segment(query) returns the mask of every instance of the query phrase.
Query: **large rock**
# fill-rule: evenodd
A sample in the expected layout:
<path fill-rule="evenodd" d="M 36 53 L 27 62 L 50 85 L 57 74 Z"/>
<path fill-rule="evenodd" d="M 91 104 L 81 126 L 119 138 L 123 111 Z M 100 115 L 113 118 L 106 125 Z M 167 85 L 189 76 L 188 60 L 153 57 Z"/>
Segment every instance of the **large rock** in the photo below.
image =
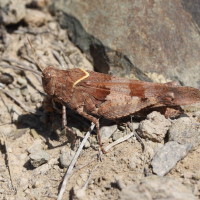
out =
<path fill-rule="evenodd" d="M 182 184 L 178 181 L 168 177 L 149 177 L 144 179 L 143 179 L 140 184 L 127 186 L 125 189 L 124 187 L 121 193 L 120 191 L 120 199 L 123 200 L 139 200 L 137 199 L 144 200 L 194 200 L 196 199 L 191 190 Z"/>
<path fill-rule="evenodd" d="M 200 45 L 200 38 L 198 28 L 199 23 L 200 25 L 199 13 L 193 11 L 200 9 L 200 2 L 195 1 L 195 6 L 191 6 L 193 1 L 190 2 L 178 0 L 146 1 L 145 0 L 139 1 L 134 0 L 116 1 L 108 0 L 94 1 L 86 0 L 83 2 L 78 0 L 76 1 L 54 0 L 52 8 L 53 13 L 62 13 L 59 17 L 60 24 L 71 32 L 70 34 L 72 41 L 84 51 L 93 62 L 96 69 L 101 72 L 106 72 L 111 71 L 113 75 L 127 76 L 133 72 L 137 78 L 144 80 L 148 80 L 140 70 L 144 72 L 155 72 L 163 74 L 172 79 L 179 82 L 184 85 L 198 87 L 200 83 L 199 79 L 200 59 L 199 53 Z M 55 12 L 59 10 L 64 12 Z"/>
<path fill-rule="evenodd" d="M 22 20 L 25 16 L 26 14 L 25 5 L 25 1 L 21 0 L 1 0 L 0 3 L 0 22 L 1 24 L 1 20 L 5 25 L 16 24 Z"/>

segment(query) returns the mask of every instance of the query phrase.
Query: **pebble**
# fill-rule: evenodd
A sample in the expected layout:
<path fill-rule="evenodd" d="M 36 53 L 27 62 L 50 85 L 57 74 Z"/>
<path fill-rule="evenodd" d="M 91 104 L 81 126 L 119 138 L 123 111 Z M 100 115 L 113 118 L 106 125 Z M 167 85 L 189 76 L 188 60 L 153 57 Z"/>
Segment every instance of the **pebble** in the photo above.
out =
<path fill-rule="evenodd" d="M 33 170 L 33 175 L 36 176 L 40 174 L 46 174 L 49 169 L 49 165 L 47 164 L 48 163 L 44 164 L 38 167 Z"/>
<path fill-rule="evenodd" d="M 190 144 L 193 146 L 192 150 L 197 147 L 199 146 L 200 142 L 200 123 L 199 123 L 193 119 L 192 119 L 188 117 L 184 117 L 177 119 L 175 123 L 173 124 L 169 130 L 169 141 L 175 141 L 179 143 L 180 144 Z"/>
<path fill-rule="evenodd" d="M 112 138 L 114 142 L 115 141 L 118 140 L 118 139 L 123 137 L 125 134 L 126 133 L 121 131 L 117 130 L 119 131 L 115 131 Z"/>
<path fill-rule="evenodd" d="M 35 139 L 38 139 L 39 137 L 39 136 L 35 129 L 31 129 L 30 131 L 30 135 Z"/>
<path fill-rule="evenodd" d="M 151 164 L 153 168 L 153 172 L 157 174 L 159 176 L 163 176 L 167 174 L 176 164 L 178 161 L 185 157 L 192 147 L 191 145 L 181 145 L 176 142 L 172 141 L 167 143 L 164 146 L 158 150 L 152 160 Z"/>
<path fill-rule="evenodd" d="M 14 79 L 12 75 L 11 77 L 11 75 L 7 73 L 4 73 L 0 75 L 0 83 L 6 84 L 7 85 L 13 83 Z"/>
<path fill-rule="evenodd" d="M 17 97 L 21 96 L 20 95 L 20 89 L 16 87 L 15 87 L 13 91 L 14 91 L 14 95 Z"/>
<path fill-rule="evenodd" d="M 28 85 L 27 84 L 27 80 L 26 79 L 21 77 L 22 76 L 18 76 L 17 81 L 18 84 L 19 82 L 19 85 L 24 86 Z"/>
<path fill-rule="evenodd" d="M 145 138 L 147 138 L 152 141 L 156 142 L 160 142 L 164 139 L 167 132 L 171 124 L 171 122 L 158 112 L 155 111 L 147 115 L 147 119 L 143 121 L 139 124 L 138 130 L 138 134 L 142 137 Z"/>
<path fill-rule="evenodd" d="M 41 150 L 33 154 L 31 154 L 29 155 L 31 162 L 32 166 L 36 168 L 37 167 L 38 167 L 43 164 L 48 162 L 49 158 L 50 158 L 49 154 L 44 151 L 45 150 Z"/>
<path fill-rule="evenodd" d="M 49 160 L 48 164 L 51 165 L 58 165 L 59 163 L 59 162 L 57 158 L 53 158 Z"/>
<path fill-rule="evenodd" d="M 48 19 L 47 14 L 44 13 L 38 10 L 32 9 L 26 9 L 26 13 L 27 13 L 24 19 L 24 21 L 27 25 L 32 26 L 38 27 L 43 25 Z"/>
<path fill-rule="evenodd" d="M 28 187 L 28 179 L 23 177 L 20 179 L 20 190 L 21 188 L 24 192 Z"/>
<path fill-rule="evenodd" d="M 29 93 L 29 92 L 27 87 L 23 87 L 19 90 L 21 90 L 21 94 L 25 97 L 30 94 Z"/>
<path fill-rule="evenodd" d="M 129 169 L 132 170 L 136 169 L 137 166 L 141 164 L 142 160 L 141 162 L 141 159 L 140 159 L 135 156 L 134 156 L 130 158 L 129 161 Z"/>
<path fill-rule="evenodd" d="M 50 22 L 48 23 L 49 29 L 51 29 L 53 31 L 57 29 L 58 24 L 55 22 Z"/>
<path fill-rule="evenodd" d="M 61 166 L 67 168 L 70 164 L 73 158 L 74 158 L 75 152 L 71 150 L 67 150 L 69 151 L 63 152 L 60 156 L 60 160 Z"/>
<path fill-rule="evenodd" d="M 171 199 L 176 200 L 192 200 L 196 199 L 191 190 L 189 189 L 177 180 L 176 180 L 172 178 L 166 177 L 151 176 L 146 178 L 145 178 L 138 184 L 131 185 L 127 187 L 123 188 L 123 189 L 119 195 L 120 195 L 120 200 L 129 200 L 133 199 L 146 200 L 150 200 L 154 199 L 163 200 Z"/>
<path fill-rule="evenodd" d="M 117 125 L 113 125 L 111 126 L 103 126 L 100 130 L 101 139 L 106 138 L 104 137 L 109 138 L 110 138 L 113 133 L 117 130 Z"/>
<path fill-rule="evenodd" d="M 31 101 L 34 103 L 40 102 L 41 100 L 41 95 L 38 93 L 32 93 L 31 96 Z"/>
<path fill-rule="evenodd" d="M 80 190 L 76 190 L 74 191 L 74 195 L 73 199 L 79 200 L 83 200 L 87 199 L 85 191 L 85 189 L 78 189 Z"/>
<path fill-rule="evenodd" d="M 200 180 L 200 171 L 196 172 L 196 173 L 192 175 L 192 178 L 196 180 Z"/>
<path fill-rule="evenodd" d="M 34 140 L 33 144 L 30 146 L 29 146 L 27 150 L 29 154 L 33 154 L 37 152 L 38 152 L 38 151 L 43 149 L 43 141 L 41 139 L 38 139 Z"/>

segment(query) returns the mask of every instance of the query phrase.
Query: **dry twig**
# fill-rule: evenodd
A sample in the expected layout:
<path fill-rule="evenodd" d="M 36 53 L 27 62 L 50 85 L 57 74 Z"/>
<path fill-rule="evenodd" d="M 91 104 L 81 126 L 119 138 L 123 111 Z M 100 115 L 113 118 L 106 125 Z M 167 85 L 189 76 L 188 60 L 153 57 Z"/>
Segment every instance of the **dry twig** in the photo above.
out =
<path fill-rule="evenodd" d="M 138 134 L 135 132 L 134 134 L 135 136 L 143 146 L 144 150 L 144 156 L 143 165 L 141 177 L 142 179 L 142 176 L 145 170 L 146 156 L 146 147 L 144 143 Z M 132 124 L 129 122 L 127 123 L 131 131 L 134 132 L 134 130 Z"/>
<path fill-rule="evenodd" d="M 95 125 L 93 122 L 92 124 L 89 131 L 86 134 L 83 140 L 76 153 L 66 173 L 64 177 L 62 185 L 58 196 L 57 200 L 61 200 L 67 184 L 67 182 L 71 174 L 73 168 L 79 156 L 82 149 L 91 133 L 95 126 Z"/>
<path fill-rule="evenodd" d="M 52 52 L 54 56 L 57 60 L 61 66 L 63 70 L 64 69 L 65 69 L 64 63 L 62 61 L 58 53 L 54 50 L 52 50 Z"/>
<path fill-rule="evenodd" d="M 12 169 L 10 161 L 10 157 L 9 152 L 7 147 L 8 147 L 6 139 L 3 133 L 1 132 L 0 132 L 3 138 L 6 152 L 7 156 L 8 165 L 10 177 L 11 182 L 12 186 L 12 187 L 15 191 L 16 193 L 16 188 L 14 187 L 13 176 Z"/>
<path fill-rule="evenodd" d="M 1 88 L 0 87 L 0 91 L 4 92 L 4 93 L 14 100 L 16 102 L 27 112 L 28 112 L 38 115 L 43 115 L 43 113 L 34 109 L 32 109 L 28 107 L 24 104 L 11 94 L 7 91 Z"/>
<path fill-rule="evenodd" d="M 84 189 L 84 191 L 87 187 L 91 179 L 94 172 L 98 167 L 100 163 L 100 159 L 98 162 L 98 163 L 94 168 L 90 174 L 87 181 L 86 182 L 82 189 Z"/>

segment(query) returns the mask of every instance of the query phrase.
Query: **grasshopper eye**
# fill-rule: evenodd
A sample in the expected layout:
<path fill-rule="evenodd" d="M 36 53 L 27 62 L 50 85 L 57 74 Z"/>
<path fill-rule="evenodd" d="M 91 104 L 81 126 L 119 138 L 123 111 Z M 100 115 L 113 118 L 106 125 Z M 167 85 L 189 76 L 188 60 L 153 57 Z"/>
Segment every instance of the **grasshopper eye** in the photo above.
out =
<path fill-rule="evenodd" d="M 51 79 L 51 73 L 49 73 L 45 74 L 45 77 L 44 77 L 46 81 L 50 81 L 48 80 Z"/>

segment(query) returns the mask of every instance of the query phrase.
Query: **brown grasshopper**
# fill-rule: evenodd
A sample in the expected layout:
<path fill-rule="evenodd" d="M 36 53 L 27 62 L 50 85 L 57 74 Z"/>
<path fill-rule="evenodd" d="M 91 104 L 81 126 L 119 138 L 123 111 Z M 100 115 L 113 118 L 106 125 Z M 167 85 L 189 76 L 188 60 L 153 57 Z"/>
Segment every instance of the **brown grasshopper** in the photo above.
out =
<path fill-rule="evenodd" d="M 94 116 L 102 116 L 108 119 L 115 120 L 137 113 L 138 114 L 144 113 L 148 110 L 156 110 L 160 111 L 168 117 L 171 117 L 177 114 L 181 105 L 189 105 L 200 101 L 200 92 L 198 89 L 190 87 L 182 87 L 170 82 L 165 84 L 153 83 L 116 77 L 109 75 L 99 73 L 92 71 L 84 70 L 80 68 L 76 68 L 67 70 L 60 70 L 51 66 L 44 69 L 40 75 L 42 78 L 43 87 L 48 96 L 51 97 L 54 102 L 58 102 L 62 104 L 62 113 L 63 119 L 62 121 L 65 128 L 75 134 L 70 128 L 66 126 L 66 106 L 67 106 L 95 124 L 97 131 L 100 146 L 103 152 L 106 153 L 102 146 L 99 129 L 99 120 Z M 38 63 L 37 58 L 36 61 Z"/>

